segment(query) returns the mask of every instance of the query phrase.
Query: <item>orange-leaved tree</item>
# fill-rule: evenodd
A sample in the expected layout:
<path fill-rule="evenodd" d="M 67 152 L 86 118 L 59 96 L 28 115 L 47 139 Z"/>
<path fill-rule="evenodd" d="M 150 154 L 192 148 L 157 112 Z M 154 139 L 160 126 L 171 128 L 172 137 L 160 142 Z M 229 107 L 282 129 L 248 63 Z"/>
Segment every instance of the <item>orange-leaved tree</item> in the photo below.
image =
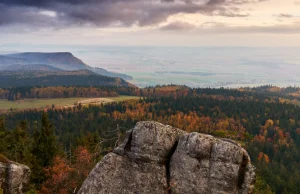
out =
<path fill-rule="evenodd" d="M 71 173 L 75 171 L 74 168 L 70 167 L 67 162 L 63 157 L 57 156 L 54 158 L 53 165 L 45 168 L 45 173 L 48 178 L 42 185 L 41 192 L 42 193 L 46 194 L 50 194 L 54 193 L 59 194 L 73 193 L 74 188 L 76 187 L 74 182 L 70 178 Z"/>

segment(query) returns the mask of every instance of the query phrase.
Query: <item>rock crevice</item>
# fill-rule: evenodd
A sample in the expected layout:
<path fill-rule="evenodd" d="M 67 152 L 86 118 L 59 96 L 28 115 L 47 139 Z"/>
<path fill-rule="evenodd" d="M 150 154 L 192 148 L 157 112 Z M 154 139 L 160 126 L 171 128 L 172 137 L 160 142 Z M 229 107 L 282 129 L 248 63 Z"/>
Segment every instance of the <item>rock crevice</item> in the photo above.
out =
<path fill-rule="evenodd" d="M 171 181 L 171 170 L 170 172 L 171 164 L 171 159 L 176 150 L 178 145 L 178 141 L 176 141 L 169 154 L 168 159 L 166 162 L 166 171 L 167 181 L 168 189 L 168 193 L 171 194 L 171 186 L 172 188 Z"/>
<path fill-rule="evenodd" d="M 84 194 L 106 193 L 109 194 L 122 193 L 135 194 L 137 193 L 166 194 L 170 193 L 175 194 L 187 193 L 196 194 L 225 193 L 248 194 L 253 192 L 253 187 L 255 179 L 254 167 L 251 164 L 250 159 L 246 151 L 239 145 L 231 140 L 214 138 L 213 136 L 196 133 L 187 133 L 179 129 L 156 122 L 149 121 L 147 122 L 138 122 L 132 130 L 127 131 L 125 138 L 121 145 L 114 150 L 114 152 L 107 155 L 97 164 L 83 184 L 79 193 Z"/>

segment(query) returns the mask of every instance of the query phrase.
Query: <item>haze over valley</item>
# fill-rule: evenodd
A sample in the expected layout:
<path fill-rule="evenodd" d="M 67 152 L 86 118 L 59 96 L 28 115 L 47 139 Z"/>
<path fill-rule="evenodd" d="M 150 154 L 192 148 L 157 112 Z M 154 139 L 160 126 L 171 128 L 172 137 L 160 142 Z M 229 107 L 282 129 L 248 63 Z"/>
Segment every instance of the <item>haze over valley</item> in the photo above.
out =
<path fill-rule="evenodd" d="M 233 87 L 256 86 L 270 84 L 281 86 L 300 86 L 300 61 L 299 48 L 250 48 L 213 47 L 209 48 L 205 47 L 99 47 L 87 51 L 77 52 L 75 50 L 76 55 L 88 62 L 88 64 L 105 68 L 109 70 L 127 74 L 133 77 L 132 83 L 143 87 L 151 85 L 164 84 L 184 84 L 193 87 Z"/>
<path fill-rule="evenodd" d="M 30 45 L 26 47 L 28 51 L 49 51 L 54 52 L 67 50 L 71 52 L 89 66 L 102 68 L 111 72 L 116 72 L 128 75 L 132 77 L 131 83 L 141 87 L 152 86 L 166 84 L 183 84 L 192 87 L 228 87 L 232 88 L 252 86 L 269 85 L 269 84 L 283 87 L 288 86 L 300 86 L 300 62 L 299 47 L 293 47 L 272 48 L 268 47 L 158 47 L 92 46 L 63 46 L 56 48 L 41 46 L 34 46 Z M 5 49 L 9 50 L 10 46 L 6 46 Z M 21 50 L 24 47 L 16 47 Z"/>

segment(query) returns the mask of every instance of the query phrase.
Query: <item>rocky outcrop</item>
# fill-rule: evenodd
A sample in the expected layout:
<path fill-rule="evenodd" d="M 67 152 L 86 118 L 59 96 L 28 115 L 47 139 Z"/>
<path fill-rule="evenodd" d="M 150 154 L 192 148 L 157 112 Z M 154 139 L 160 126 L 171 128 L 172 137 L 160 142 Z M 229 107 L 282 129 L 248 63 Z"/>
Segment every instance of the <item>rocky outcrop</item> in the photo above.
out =
<path fill-rule="evenodd" d="M 86 179 L 79 191 L 80 194 L 147 194 L 182 193 L 197 194 L 201 193 L 206 194 L 214 193 L 218 194 L 225 193 L 247 194 L 252 193 L 255 179 L 254 167 L 251 164 L 250 159 L 247 153 L 241 146 L 230 140 L 224 139 L 218 139 L 211 136 L 197 133 L 193 133 L 189 134 L 181 130 L 155 122 L 140 122 L 131 130 L 127 132 L 124 142 L 111 153 L 107 155 L 99 162 Z"/>
<path fill-rule="evenodd" d="M 10 162 L 4 163 L 0 162 L 0 193 L 9 194 L 20 194 L 24 193 L 24 188 L 25 190 L 26 185 L 29 181 L 30 173 L 31 173 L 30 168 L 26 166 L 21 164 Z"/>
<path fill-rule="evenodd" d="M 146 193 L 168 193 L 167 164 L 175 145 L 179 138 L 184 132 L 180 130 L 154 122 L 138 122 L 134 129 L 127 132 L 126 137 L 123 143 L 111 153 L 105 156 L 96 166 L 89 175 L 79 192 L 83 194 L 92 194 L 101 193 L 105 194 Z"/>
<path fill-rule="evenodd" d="M 252 193 L 255 177 L 254 169 L 250 162 L 250 159 L 246 151 L 237 144 L 231 141 L 224 139 L 218 139 L 211 136 L 197 133 L 185 134 L 180 139 L 177 148 L 171 159 L 170 166 L 170 170 L 171 174 L 170 178 L 171 192 L 174 193 L 231 193 L 245 194 Z"/>

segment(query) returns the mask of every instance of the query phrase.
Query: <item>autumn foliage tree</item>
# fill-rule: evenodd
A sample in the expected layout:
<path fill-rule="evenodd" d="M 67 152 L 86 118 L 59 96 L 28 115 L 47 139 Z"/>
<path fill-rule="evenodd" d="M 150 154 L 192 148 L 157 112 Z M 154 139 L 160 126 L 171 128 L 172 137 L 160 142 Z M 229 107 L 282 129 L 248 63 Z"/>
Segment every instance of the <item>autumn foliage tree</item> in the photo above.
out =
<path fill-rule="evenodd" d="M 46 194 L 50 194 L 55 193 L 59 194 L 76 193 L 79 189 L 82 183 L 86 178 L 88 174 L 92 169 L 94 165 L 91 155 L 85 147 L 79 146 L 74 152 L 75 159 L 73 163 L 60 156 L 55 157 L 52 165 L 48 167 L 44 168 L 45 176 L 46 174 L 47 179 L 42 185 L 41 192 Z"/>
<path fill-rule="evenodd" d="M 80 186 L 86 178 L 94 166 L 95 164 L 92 159 L 92 155 L 89 152 L 85 147 L 79 146 L 75 151 L 75 162 L 72 166 L 75 170 L 73 175 L 77 186 Z M 78 187 L 74 189 L 76 190 L 80 189 Z"/>
<path fill-rule="evenodd" d="M 53 164 L 52 166 L 44 168 L 44 170 L 45 174 L 48 179 L 42 184 L 41 193 L 47 194 L 51 194 L 55 193 L 58 194 L 62 194 L 73 193 L 73 190 L 75 186 L 75 182 L 71 179 L 70 178 L 71 173 L 75 171 L 75 169 L 71 167 L 68 163 L 64 158 L 60 156 L 56 156 L 54 159 Z"/>

